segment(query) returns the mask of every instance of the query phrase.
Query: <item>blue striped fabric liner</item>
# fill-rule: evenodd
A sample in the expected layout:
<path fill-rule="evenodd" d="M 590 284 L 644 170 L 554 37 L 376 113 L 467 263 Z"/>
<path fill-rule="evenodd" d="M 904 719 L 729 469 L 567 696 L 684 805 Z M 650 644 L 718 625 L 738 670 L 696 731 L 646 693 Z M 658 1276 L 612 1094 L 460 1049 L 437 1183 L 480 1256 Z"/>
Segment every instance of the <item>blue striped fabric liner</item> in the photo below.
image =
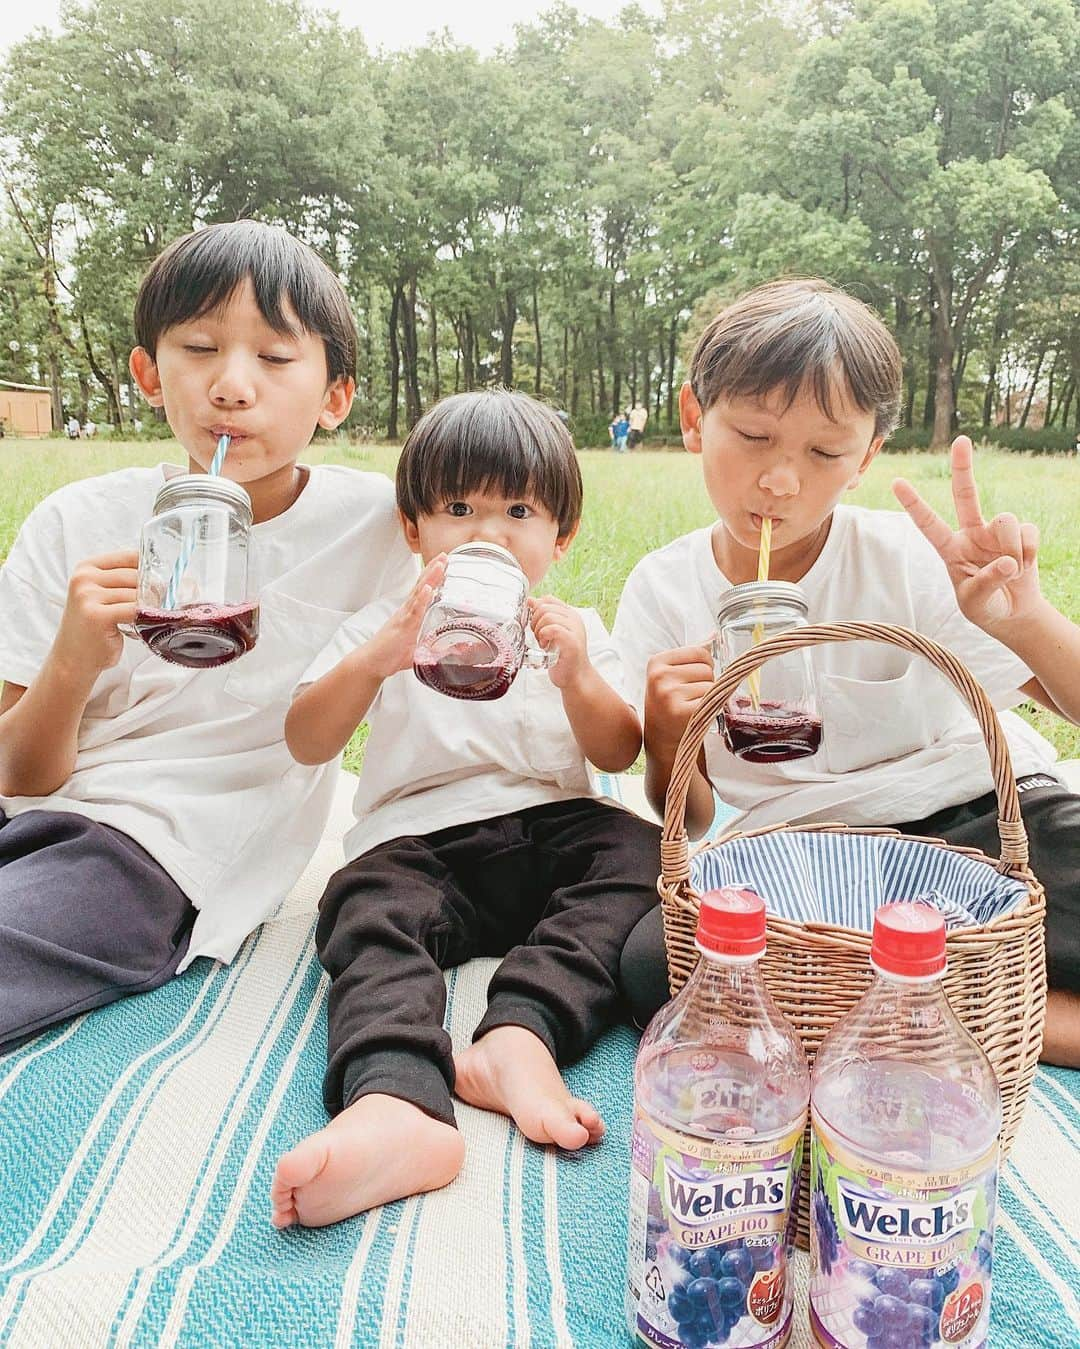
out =
<path fill-rule="evenodd" d="M 255 937 L 231 970 L 201 962 L 165 989 L 102 1010 L 46 1034 L 0 1062 L 0 1172 L 5 1200 L 0 1227 L 0 1344 L 38 1349 L 95 1345 L 406 1346 L 410 1349 L 551 1346 L 604 1349 L 620 1344 L 634 1033 L 623 1027 L 609 1032 L 567 1076 L 572 1090 L 595 1101 L 609 1126 L 601 1147 L 563 1157 L 528 1143 L 502 1120 L 462 1107 L 460 1121 L 470 1153 L 465 1173 L 448 1191 L 398 1203 L 329 1229 L 276 1232 L 267 1222 L 267 1193 L 275 1159 L 299 1134 L 323 1123 L 319 1093 L 325 1031 L 325 986 L 306 940 L 292 969 L 281 966 L 279 997 L 266 1003 L 267 1020 L 240 1054 L 229 1024 L 259 952 Z M 1080 1244 L 1075 1221 L 1080 1150 L 1080 1073 L 1041 1070 L 1012 1162 L 1002 1174 L 991 1344 L 1002 1349 L 1068 1345 L 1080 1320 Z M 226 1081 L 220 1118 L 208 1121 L 208 1147 L 190 1151 L 187 1126 L 201 1110 L 197 1078 L 164 1117 L 155 1105 L 209 1037 L 219 1037 Z M 448 1025 L 459 1036 L 475 1021 L 493 962 L 478 962 L 450 975 Z M 791 1344 L 810 1345 L 801 1322 Z"/>
<path fill-rule="evenodd" d="M 0 1060 L 0 1344 L 18 1349 L 93 1349 L 97 1346 L 354 1346 L 375 1349 L 604 1349 L 625 1343 L 622 1312 L 634 1032 L 622 1026 L 609 1031 L 566 1076 L 573 1091 L 596 1102 L 609 1128 L 600 1147 L 566 1156 L 527 1143 L 502 1116 L 459 1107 L 468 1161 L 454 1185 L 325 1229 L 277 1231 L 269 1225 L 269 1184 L 277 1158 L 302 1135 L 321 1127 L 327 984 L 313 953 L 313 904 L 322 883 L 316 880 L 305 897 L 250 938 L 229 968 L 200 959 L 169 986 L 64 1023 Z M 1075 1345 L 1080 1316 L 1080 1073 L 1041 1069 L 1015 1149 L 1002 1175 L 991 1344 L 997 1349 Z M 456 1044 L 465 1044 L 482 1011 L 494 961 L 477 961 L 448 973 L 447 1025 Z M 800 1316 L 790 1344 L 807 1349 L 810 1335 Z M 795 1267 L 801 1307 L 805 1308 L 806 1257 Z"/>
<path fill-rule="evenodd" d="M 921 898 L 941 909 L 949 928 L 986 923 L 1014 909 L 1027 894 L 1023 883 L 995 872 L 990 866 L 947 849 L 920 842 L 848 832 L 834 834 L 786 831 L 732 840 L 698 854 L 691 862 L 691 881 L 699 892 L 729 884 L 747 883 L 762 895 L 770 912 L 793 921 L 834 923 L 858 930 L 872 931 L 874 911 L 885 902 Z"/>

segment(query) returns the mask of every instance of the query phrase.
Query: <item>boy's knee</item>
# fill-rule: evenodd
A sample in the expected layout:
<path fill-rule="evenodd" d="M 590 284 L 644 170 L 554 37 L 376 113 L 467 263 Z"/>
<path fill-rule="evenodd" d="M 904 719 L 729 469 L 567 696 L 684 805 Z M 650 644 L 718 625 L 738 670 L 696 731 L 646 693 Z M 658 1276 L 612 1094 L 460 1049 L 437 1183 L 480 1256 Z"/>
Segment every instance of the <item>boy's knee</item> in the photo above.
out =
<path fill-rule="evenodd" d="M 658 904 L 639 921 L 625 944 L 620 961 L 620 986 L 635 1023 L 643 1029 L 652 1017 L 670 998 L 666 955 L 664 946 L 661 911 Z"/>

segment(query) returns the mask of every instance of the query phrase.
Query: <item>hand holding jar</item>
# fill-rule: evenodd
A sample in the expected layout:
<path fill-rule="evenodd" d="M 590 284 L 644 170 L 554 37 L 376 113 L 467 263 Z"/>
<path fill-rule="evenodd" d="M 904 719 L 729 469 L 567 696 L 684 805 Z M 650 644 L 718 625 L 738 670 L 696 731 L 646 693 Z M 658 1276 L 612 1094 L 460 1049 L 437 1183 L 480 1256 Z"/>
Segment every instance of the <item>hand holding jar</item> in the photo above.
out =
<path fill-rule="evenodd" d="M 558 651 L 544 651 L 527 645 L 528 613 L 528 580 L 511 552 L 495 544 L 473 542 L 458 546 L 447 555 L 446 574 L 422 622 L 413 663 L 415 675 L 425 684 L 448 697 L 478 701 L 492 700 L 505 695 L 524 664 L 532 668 L 549 668 L 556 660 Z"/>

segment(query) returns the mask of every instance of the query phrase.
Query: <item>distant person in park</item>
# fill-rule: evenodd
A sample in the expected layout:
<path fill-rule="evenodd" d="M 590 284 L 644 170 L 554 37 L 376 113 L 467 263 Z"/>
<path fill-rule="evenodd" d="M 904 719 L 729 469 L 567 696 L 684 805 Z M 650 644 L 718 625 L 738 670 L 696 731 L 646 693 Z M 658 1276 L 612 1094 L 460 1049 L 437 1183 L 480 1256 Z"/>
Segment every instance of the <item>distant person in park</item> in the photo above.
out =
<path fill-rule="evenodd" d="M 66 434 L 69 439 L 77 439 L 80 435 L 80 423 L 76 417 L 73 415 L 66 420 L 65 426 Z"/>
<path fill-rule="evenodd" d="M 298 464 L 317 426 L 333 429 L 345 418 L 353 398 L 356 335 L 346 295 L 334 274 L 310 249 L 281 230 L 247 220 L 208 227 L 174 241 L 150 266 L 136 300 L 131 372 L 150 405 L 163 408 L 184 455 L 182 464 L 127 468 L 67 485 L 38 505 L 23 524 L 0 577 L 0 1051 L 71 1015 L 159 986 L 198 956 L 230 962 L 248 933 L 274 912 L 302 872 L 323 833 L 335 782 L 335 763 L 298 767 L 284 743 L 284 718 L 295 683 L 346 615 L 385 595 L 404 596 L 416 578 L 415 560 L 401 537 L 390 482 L 346 467 Z M 206 474 L 223 433 L 233 438 L 222 472 L 251 498 L 261 630 L 255 647 L 232 664 L 197 671 L 170 665 L 118 628 L 135 620 L 139 533 L 165 481 L 180 473 Z"/>
<path fill-rule="evenodd" d="M 629 416 L 627 412 L 617 414 L 609 425 L 612 447 L 616 452 L 621 453 L 626 451 L 627 441 L 629 430 Z"/>
<path fill-rule="evenodd" d="M 645 430 L 649 415 L 648 410 L 643 404 L 636 403 L 628 414 L 628 432 L 627 443 L 628 449 L 633 450 L 642 444 Z"/>
<path fill-rule="evenodd" d="M 713 657 L 707 644 L 721 597 L 733 586 L 756 579 L 762 520 L 771 519 L 771 578 L 800 584 L 813 622 L 856 620 L 899 625 L 924 634 L 957 654 L 1000 710 L 1031 848 L 1031 865 L 1047 891 L 1047 953 L 1050 993 L 1043 1054 L 1051 1062 L 1080 1066 L 1080 799 L 1054 777 L 1055 751 L 1029 724 L 1006 710 L 1030 698 L 1065 719 L 1080 723 L 1080 631 L 1045 598 L 1038 583 L 1038 528 L 1007 513 L 983 519 L 973 472 L 971 441 L 960 436 L 952 448 L 952 482 L 958 527 L 948 525 L 901 479 L 893 487 L 907 514 L 840 504 L 845 494 L 857 487 L 897 420 L 903 364 L 894 340 L 879 318 L 861 302 L 821 281 L 787 280 L 753 289 L 716 316 L 700 338 L 679 400 L 683 442 L 700 463 L 718 520 L 648 555 L 632 571 L 621 596 L 614 630 L 643 720 L 648 798 L 662 812 L 679 741 L 695 708 L 714 683 Z M 843 642 L 815 648 L 824 738 L 814 756 L 775 765 L 753 764 L 726 752 L 718 729 L 709 732 L 691 782 L 686 815 L 690 835 L 700 835 L 714 819 L 713 787 L 741 812 L 741 830 L 788 822 L 837 820 L 855 826 L 889 826 L 998 854 L 997 806 L 985 744 L 977 723 L 929 663 L 872 642 Z M 622 960 L 625 986 L 642 1025 L 668 996 L 660 914 L 654 910 L 633 934 Z"/>
<path fill-rule="evenodd" d="M 89 439 L 95 437 L 97 430 L 97 426 L 91 419 L 87 418 L 82 427 L 82 433 L 83 437 Z"/>
<path fill-rule="evenodd" d="M 353 617 L 303 675 L 286 723 L 287 742 L 302 764 L 334 759 L 363 719 L 371 728 L 354 804 L 356 824 L 344 840 L 347 860 L 323 894 L 315 943 L 331 979 L 325 1104 L 333 1120 L 281 1158 L 272 1188 L 274 1224 L 324 1225 L 392 1200 L 446 1185 L 463 1165 L 451 1096 L 511 1116 L 528 1139 L 573 1150 L 598 1141 L 605 1128 L 594 1106 L 572 1096 L 559 1070 L 583 1054 L 621 1010 L 616 988 L 619 956 L 632 927 L 654 904 L 660 830 L 606 798 L 598 775 L 627 769 L 640 751 L 640 721 L 624 697 L 615 649 L 598 615 L 547 596 L 530 600 L 530 621 L 539 646 L 559 651 L 551 670 L 520 670 L 502 696 L 492 701 L 452 701 L 414 676 L 413 663 L 420 626 L 451 549 L 475 541 L 498 544 L 513 555 L 535 589 L 577 534 L 582 505 L 582 478 L 569 434 L 551 410 L 523 394 L 498 390 L 457 394 L 433 406 L 410 431 L 397 466 L 397 496 L 405 537 L 426 567 L 407 603 L 376 602 Z M 488 1006 L 469 1047 L 455 1057 L 444 1025 L 445 969 L 480 954 L 504 956 L 488 987 Z"/>

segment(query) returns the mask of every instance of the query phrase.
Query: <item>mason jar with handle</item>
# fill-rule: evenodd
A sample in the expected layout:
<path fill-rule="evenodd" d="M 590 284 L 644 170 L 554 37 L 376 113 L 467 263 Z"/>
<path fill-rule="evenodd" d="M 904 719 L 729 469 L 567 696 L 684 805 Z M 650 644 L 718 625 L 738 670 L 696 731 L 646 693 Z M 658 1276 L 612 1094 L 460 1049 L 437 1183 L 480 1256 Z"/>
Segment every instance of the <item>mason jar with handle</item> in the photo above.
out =
<path fill-rule="evenodd" d="M 822 725 L 809 649 L 803 648 L 776 658 L 748 677 L 727 702 L 719 720 L 724 743 L 731 752 L 749 763 L 775 763 L 811 756 L 821 747 Z M 735 586 L 722 597 L 717 616 L 716 657 L 723 668 L 753 646 L 785 630 L 808 624 L 808 606 L 803 590 L 792 582 L 758 581 Z"/>
<path fill-rule="evenodd" d="M 124 633 L 141 638 L 154 653 L 169 662 L 191 668 L 206 668 L 224 665 L 254 648 L 258 633 L 258 604 L 249 590 L 252 512 L 250 498 L 242 486 L 219 476 L 188 474 L 171 477 L 156 494 L 154 513 L 141 530 L 136 617 Z"/>
<path fill-rule="evenodd" d="M 522 666 L 548 669 L 557 658 L 557 652 L 546 652 L 528 642 L 528 579 L 512 553 L 498 545 L 473 541 L 450 551 L 443 583 L 434 596 L 422 623 L 414 656 L 414 674 L 423 683 L 448 697 L 480 701 L 493 700 L 506 694 Z"/>

